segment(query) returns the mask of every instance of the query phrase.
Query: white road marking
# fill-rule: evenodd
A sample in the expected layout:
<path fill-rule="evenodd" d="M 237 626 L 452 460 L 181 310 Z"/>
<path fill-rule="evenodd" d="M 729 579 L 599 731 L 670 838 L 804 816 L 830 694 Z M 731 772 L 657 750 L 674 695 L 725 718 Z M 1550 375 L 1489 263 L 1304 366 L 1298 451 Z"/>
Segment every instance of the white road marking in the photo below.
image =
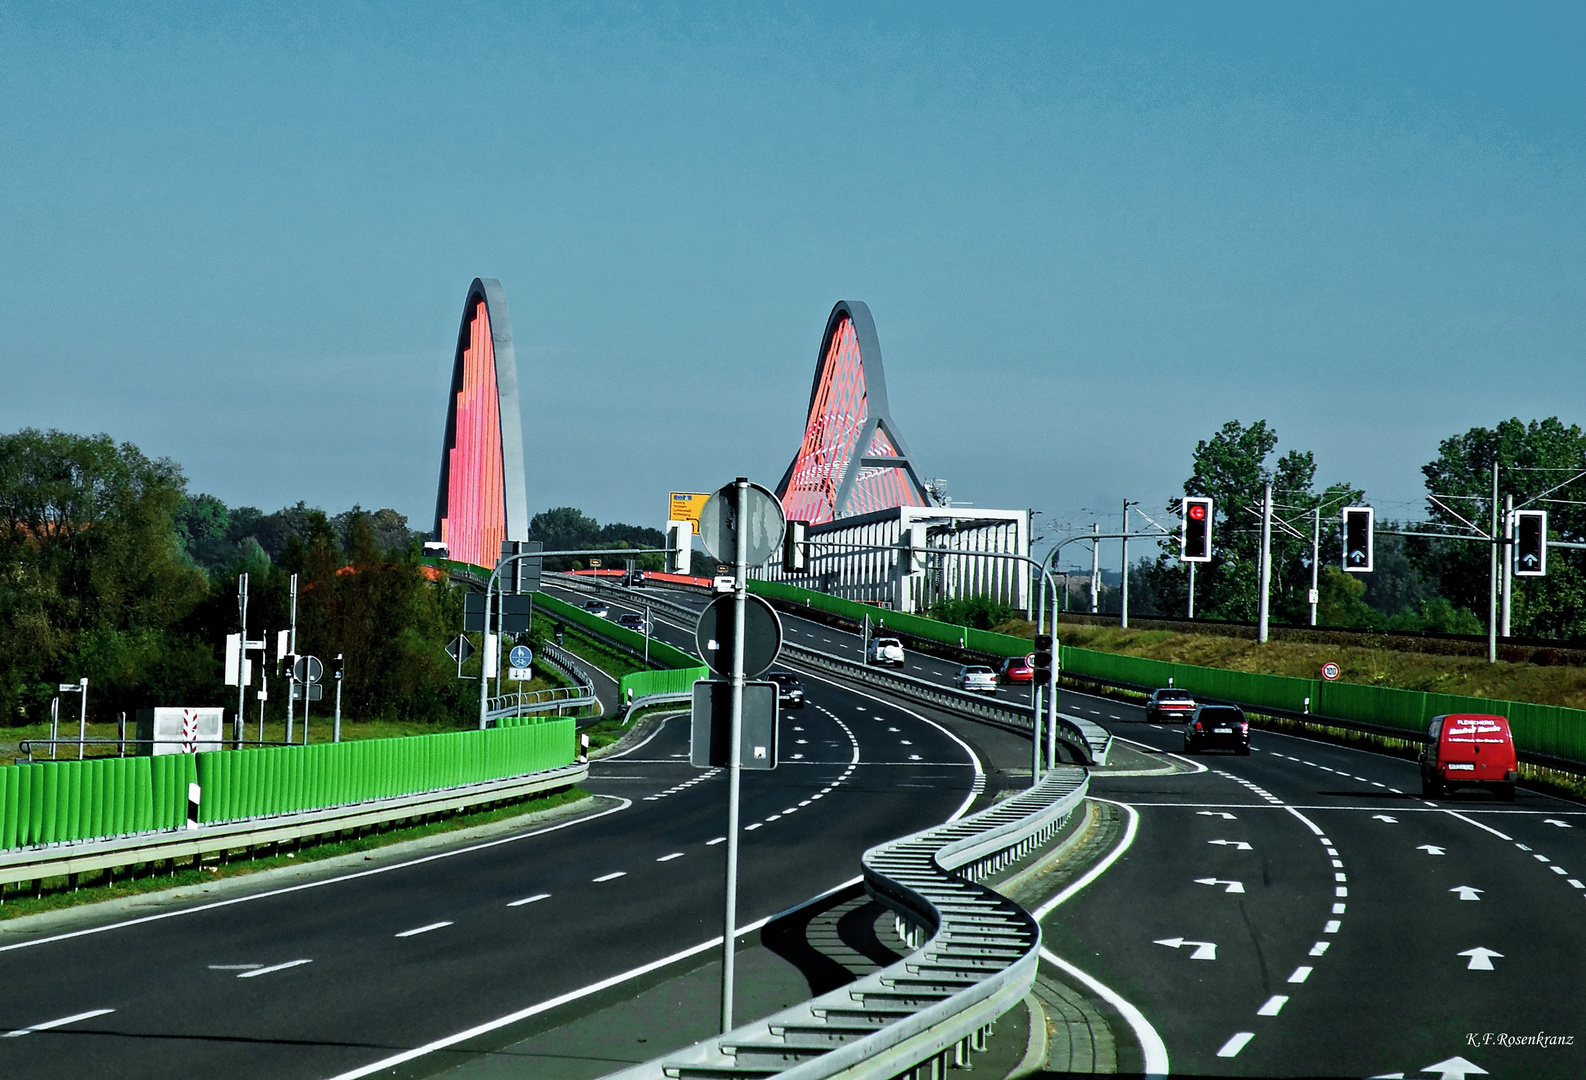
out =
<path fill-rule="evenodd" d="M 1543 863 L 1549 863 L 1551 860 L 1546 856 L 1540 853 L 1534 853 L 1532 857 Z"/>
<path fill-rule="evenodd" d="M 1210 961 L 1216 959 L 1216 944 L 1211 942 L 1203 942 L 1176 937 L 1172 938 L 1155 940 L 1153 943 L 1176 949 L 1187 945 L 1195 947 L 1190 959 L 1195 960 L 1206 960 Z"/>
<path fill-rule="evenodd" d="M 1327 920 L 1324 926 L 1324 933 L 1330 934 L 1337 933 L 1341 927 L 1341 920 Z"/>
<path fill-rule="evenodd" d="M 1586 884 L 1577 879 L 1572 878 L 1568 880 L 1568 884 L 1577 889 L 1586 888 Z"/>
<path fill-rule="evenodd" d="M 1347 886 L 1339 886 L 1335 888 L 1335 896 L 1339 898 L 1347 898 L 1348 894 Z"/>
<path fill-rule="evenodd" d="M 266 965 L 255 963 L 247 963 L 245 964 L 212 964 L 208 965 L 208 970 L 225 971 L 243 971 L 259 969 Z"/>
<path fill-rule="evenodd" d="M 1558 865 L 1554 864 L 1549 867 L 1553 872 L 1562 876 L 1568 873 L 1567 871 Z"/>
<path fill-rule="evenodd" d="M 724 837 L 718 837 L 707 841 L 707 846 L 713 846 L 724 842 L 726 838 Z"/>
<path fill-rule="evenodd" d="M 551 894 L 544 893 L 534 895 L 507 903 L 507 907 L 518 907 L 537 902 L 549 898 Z"/>
<path fill-rule="evenodd" d="M 1130 1026 L 1142 1050 L 1145 1076 L 1154 1078 L 1169 1076 L 1170 1068 L 1165 1044 L 1158 1033 L 1137 1007 L 1094 978 L 1051 952 L 1043 945 L 1040 951 L 1042 957 L 1082 983 L 1114 1007 Z"/>
<path fill-rule="evenodd" d="M 1467 970 L 1495 970 L 1491 959 L 1498 958 L 1503 958 L 1503 954 L 1491 950 L 1484 947 L 1478 947 L 1459 952 L 1455 955 L 1469 958 Z"/>
<path fill-rule="evenodd" d="M 1347 905 L 1340 903 L 1334 903 L 1332 906 L 1332 913 L 1338 915 L 1345 914 Z"/>
<path fill-rule="evenodd" d="M 757 822 L 746 826 L 744 831 L 754 831 L 762 827 L 763 822 Z"/>
<path fill-rule="evenodd" d="M 1543 823 L 1549 824 L 1561 828 L 1572 828 L 1571 825 L 1561 820 L 1550 818 L 1543 819 Z"/>
<path fill-rule="evenodd" d="M 1239 1032 L 1232 1036 L 1217 1052 L 1217 1056 L 1224 1058 L 1231 1058 L 1236 1056 L 1254 1036 L 1252 1032 Z"/>
<path fill-rule="evenodd" d="M 115 1009 L 107 1008 L 88 1011 L 10 1031 L 0 1037 L 7 1038 L 21 1037 L 34 1032 L 48 1030 L 64 1026 L 84 1020 L 112 1013 Z"/>
<path fill-rule="evenodd" d="M 1425 851 L 1428 855 L 1437 856 L 1441 856 L 1445 854 L 1445 849 L 1441 847 L 1429 844 L 1418 845 L 1416 849 Z"/>
<path fill-rule="evenodd" d="M 625 876 L 627 872 L 623 871 L 617 871 L 596 878 L 591 880 L 595 883 L 601 883 L 613 880 Z"/>
<path fill-rule="evenodd" d="M 1309 966 L 1299 966 L 1295 970 L 1289 977 L 1287 981 L 1292 984 L 1297 984 L 1304 983 L 1312 972 L 1313 968 Z"/>
<path fill-rule="evenodd" d="M 271 966 L 240 973 L 237 978 L 252 978 L 312 963 L 310 959 L 304 958 L 294 960 Z"/>
<path fill-rule="evenodd" d="M 453 921 L 440 921 L 397 933 L 394 937 L 401 938 L 408 938 L 453 925 Z"/>
<path fill-rule="evenodd" d="M 1197 816 L 1219 817 L 1225 820 L 1237 820 L 1236 815 L 1223 811 L 1216 811 L 1205 810 L 1197 812 Z"/>
<path fill-rule="evenodd" d="M 1463 1080 L 1467 1077 L 1475 1075 L 1488 1075 L 1487 1071 L 1458 1055 L 1442 1062 L 1424 1067 L 1418 1071 L 1424 1073 L 1439 1073 L 1439 1080 Z"/>
<path fill-rule="evenodd" d="M 1310 956 L 1320 956 L 1324 955 L 1330 946 L 1330 942 L 1324 941 L 1319 941 L 1314 943 L 1309 953 Z"/>
<path fill-rule="evenodd" d="M 1484 890 L 1468 886 L 1459 886 L 1448 889 L 1448 891 L 1458 893 L 1460 901 L 1480 901 L 1480 895 Z"/>
<path fill-rule="evenodd" d="M 1222 839 L 1215 839 L 1207 841 L 1209 845 L 1228 846 L 1234 847 L 1237 850 L 1244 851 L 1253 850 L 1252 846 L 1247 842 Z"/>
<path fill-rule="evenodd" d="M 1286 995 L 1272 995 L 1258 1010 L 1258 1015 L 1265 1016 L 1277 1016 L 1290 998 Z"/>
<path fill-rule="evenodd" d="M 656 859 L 657 862 L 667 862 L 684 856 L 684 852 L 678 851 L 662 856 Z"/>
<path fill-rule="evenodd" d="M 1225 880 L 1209 877 L 1194 879 L 1196 883 L 1212 886 L 1221 885 L 1226 886 L 1225 893 L 1244 893 L 1245 889 L 1241 882 L 1234 880 Z"/>

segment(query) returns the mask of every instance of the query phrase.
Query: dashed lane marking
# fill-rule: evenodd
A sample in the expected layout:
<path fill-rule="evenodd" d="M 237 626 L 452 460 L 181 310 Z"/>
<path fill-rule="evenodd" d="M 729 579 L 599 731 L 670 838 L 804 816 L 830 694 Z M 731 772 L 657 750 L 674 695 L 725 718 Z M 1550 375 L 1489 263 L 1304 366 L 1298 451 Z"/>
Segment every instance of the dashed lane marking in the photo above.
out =
<path fill-rule="evenodd" d="M 113 1008 L 103 1008 L 88 1011 L 10 1031 L 0 1037 L 7 1038 L 17 1038 L 36 1032 L 54 1029 L 115 1012 Z"/>
<path fill-rule="evenodd" d="M 683 857 L 684 853 L 680 851 L 664 855 L 656 859 L 657 862 L 668 862 Z"/>
<path fill-rule="evenodd" d="M 453 925 L 453 921 L 444 920 L 400 932 L 393 936 L 399 938 L 407 938 L 416 936 Z"/>
<path fill-rule="evenodd" d="M 591 880 L 595 883 L 602 883 L 617 879 L 621 877 L 626 876 L 627 872 L 623 871 L 617 871 L 600 876 Z"/>
<path fill-rule="evenodd" d="M 251 978 L 265 975 L 311 963 L 311 959 L 303 958 L 240 973 L 237 978 Z"/>
<path fill-rule="evenodd" d="M 549 898 L 551 894 L 547 893 L 542 893 L 516 900 L 508 903 L 507 907 L 519 907 L 534 903 Z"/>

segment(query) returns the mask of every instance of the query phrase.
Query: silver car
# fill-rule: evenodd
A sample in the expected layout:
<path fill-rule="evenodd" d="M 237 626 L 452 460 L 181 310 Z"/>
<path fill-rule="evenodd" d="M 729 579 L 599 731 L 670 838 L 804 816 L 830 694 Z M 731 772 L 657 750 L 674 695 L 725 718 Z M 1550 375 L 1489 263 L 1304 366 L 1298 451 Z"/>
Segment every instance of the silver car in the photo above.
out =
<path fill-rule="evenodd" d="M 988 665 L 965 665 L 960 667 L 954 679 L 955 685 L 966 692 L 976 692 L 995 693 L 998 685 L 996 674 Z"/>

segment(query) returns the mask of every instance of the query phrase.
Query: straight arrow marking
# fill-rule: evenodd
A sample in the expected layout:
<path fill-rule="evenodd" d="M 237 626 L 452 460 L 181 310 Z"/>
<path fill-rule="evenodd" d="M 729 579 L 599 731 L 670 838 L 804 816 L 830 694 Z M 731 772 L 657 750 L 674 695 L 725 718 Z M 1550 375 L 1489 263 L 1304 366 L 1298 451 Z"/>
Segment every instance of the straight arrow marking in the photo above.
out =
<path fill-rule="evenodd" d="M 1467 970 L 1495 970 L 1491 959 L 1502 958 L 1503 954 L 1481 947 L 1471 949 L 1460 952 L 1456 955 L 1469 958 Z"/>
<path fill-rule="evenodd" d="M 1426 1073 L 1439 1072 L 1439 1080 L 1463 1080 L 1467 1077 L 1475 1075 L 1488 1075 L 1487 1071 L 1459 1056 L 1455 1056 L 1442 1062 L 1424 1067 L 1420 1071 Z"/>
<path fill-rule="evenodd" d="M 1225 893 L 1244 893 L 1245 889 L 1241 882 L 1234 880 L 1225 880 L 1210 877 L 1206 878 L 1194 879 L 1196 883 L 1212 886 L 1221 885 L 1226 886 Z"/>
<path fill-rule="evenodd" d="M 1444 855 L 1446 849 L 1430 844 L 1418 845 L 1417 850 L 1424 850 L 1429 855 L 1436 856 L 1440 856 Z"/>
<path fill-rule="evenodd" d="M 1160 939 L 1152 942 L 1158 944 L 1177 949 L 1188 944 L 1196 947 L 1191 956 L 1192 960 L 1216 960 L 1216 943 L 1195 941 L 1178 937 L 1167 939 Z"/>
<path fill-rule="evenodd" d="M 1480 901 L 1480 894 L 1484 891 L 1470 886 L 1458 886 L 1450 889 L 1449 891 L 1458 893 L 1460 901 Z"/>
<path fill-rule="evenodd" d="M 1397 819 L 1391 815 L 1383 814 L 1372 815 L 1373 819 L 1382 821 L 1386 823 L 1397 823 Z"/>
<path fill-rule="evenodd" d="M 1249 843 L 1241 841 L 1232 841 L 1224 839 L 1214 839 L 1207 842 L 1212 845 L 1227 846 L 1233 847 L 1237 850 L 1253 850 Z"/>

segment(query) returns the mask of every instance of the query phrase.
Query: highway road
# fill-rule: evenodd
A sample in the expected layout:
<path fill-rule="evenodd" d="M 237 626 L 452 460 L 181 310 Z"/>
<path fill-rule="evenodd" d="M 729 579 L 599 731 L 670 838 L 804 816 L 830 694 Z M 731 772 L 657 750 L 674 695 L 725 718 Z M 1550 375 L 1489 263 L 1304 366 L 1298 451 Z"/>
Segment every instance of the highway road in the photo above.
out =
<path fill-rule="evenodd" d="M 1133 828 L 1117 838 L 1114 863 L 1042 920 L 1047 947 L 1136 1006 L 1163 1042 L 1174 1075 L 1263 1077 L 1481 1076 L 1580 1078 L 1586 1075 L 1586 811 L 1581 804 L 1522 789 L 1512 805 L 1477 792 L 1424 801 L 1414 761 L 1277 733 L 1255 731 L 1249 758 L 1220 753 L 1183 757 L 1180 728 L 1145 723 L 1142 710 L 1113 700 L 1063 691 L 1059 709 L 1099 722 L 1173 772 L 1133 777 L 1095 772 L 1091 793 L 1119 804 Z M 857 656 L 856 636 L 784 614 L 789 638 L 829 651 Z M 946 683 L 958 665 L 910 652 L 905 671 Z"/>
<path fill-rule="evenodd" d="M 82 926 L 47 935 L 9 923 L 0 929 L 0 1076 L 315 1077 L 365 1075 L 386 1062 L 430 1048 L 403 1068 L 409 1075 L 455 1065 L 460 1054 L 510 1042 L 516 1020 L 546 1004 L 709 941 L 721 932 L 725 776 L 687 765 L 687 721 L 673 720 L 633 753 L 595 763 L 588 787 L 608 799 L 601 815 L 409 861 L 372 860 L 367 871 L 334 873 L 290 888 L 251 891 L 222 902 L 190 902 L 145 919 L 84 914 Z M 983 766 L 971 746 L 908 710 L 831 684 L 808 680 L 809 705 L 784 723 L 785 763 L 773 772 L 745 775 L 739 921 L 746 926 L 854 877 L 864 848 L 964 812 L 984 784 Z M 477 1026 L 498 1025 L 452 1047 L 440 1045 Z"/>

